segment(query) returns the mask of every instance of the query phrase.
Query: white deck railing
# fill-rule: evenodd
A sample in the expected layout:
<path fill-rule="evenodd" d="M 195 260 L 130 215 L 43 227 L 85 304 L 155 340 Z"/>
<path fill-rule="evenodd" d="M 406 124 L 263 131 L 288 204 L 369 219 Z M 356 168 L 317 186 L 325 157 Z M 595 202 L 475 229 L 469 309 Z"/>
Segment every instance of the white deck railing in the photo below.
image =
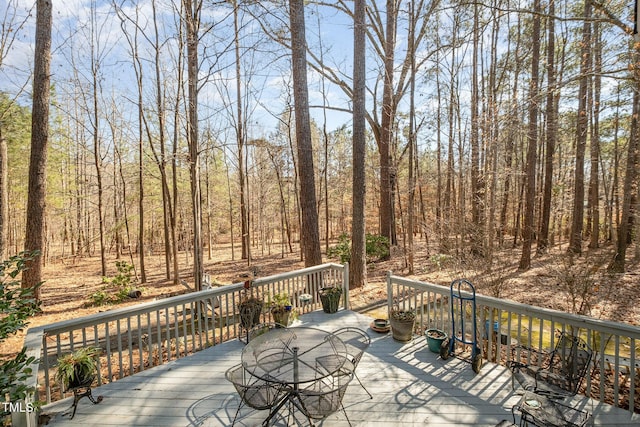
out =
<path fill-rule="evenodd" d="M 59 322 L 29 329 L 24 342 L 29 354 L 39 358 L 39 363 L 32 367 L 34 374 L 26 384 L 38 388 L 36 399 L 48 403 L 64 397 L 60 387 L 53 379 L 57 358 L 80 347 L 92 346 L 101 347 L 99 383 L 110 382 L 184 356 L 239 336 L 242 332 L 240 327 L 237 306 L 244 288 L 242 282 L 123 308 L 110 310 L 81 318 Z M 329 263 L 282 274 L 254 279 L 252 286 L 267 303 L 269 295 L 285 291 L 290 297 L 294 308 L 301 314 L 321 307 L 317 290 L 325 286 L 343 286 L 343 306 L 348 309 L 348 266 Z M 271 321 L 270 313 L 263 310 L 261 320 L 266 322 Z M 310 294 L 313 298 L 307 302 L 297 297 L 302 294 Z M 17 424 L 24 425 L 30 422 L 23 420 Z"/>
<path fill-rule="evenodd" d="M 486 359 L 500 363 L 504 363 L 513 357 L 511 350 L 515 348 L 514 344 L 519 344 L 536 349 L 551 350 L 554 344 L 555 332 L 568 331 L 581 336 L 593 349 L 592 369 L 583 384 L 585 395 L 618 407 L 628 408 L 630 412 L 640 411 L 640 361 L 638 355 L 640 351 L 640 328 L 631 325 L 601 320 L 533 306 L 476 294 L 477 339 Z M 388 310 L 395 308 L 416 310 L 415 332 L 421 334 L 428 328 L 439 328 L 451 335 L 452 325 L 450 287 L 406 279 L 388 273 L 387 279 Z M 471 341 L 472 322 L 465 321 L 465 341 Z M 462 322 L 454 318 L 457 330 Z M 468 297 L 472 295 L 462 293 Z"/>

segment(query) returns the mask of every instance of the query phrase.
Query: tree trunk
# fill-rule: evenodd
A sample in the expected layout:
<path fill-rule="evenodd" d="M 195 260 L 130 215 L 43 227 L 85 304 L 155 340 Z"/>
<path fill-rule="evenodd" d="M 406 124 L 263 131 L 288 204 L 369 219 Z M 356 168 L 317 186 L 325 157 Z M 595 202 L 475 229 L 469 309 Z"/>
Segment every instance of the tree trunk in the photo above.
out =
<path fill-rule="evenodd" d="M 203 271 L 202 242 L 201 231 L 201 201 L 198 126 L 198 49 L 200 14 L 201 9 L 197 1 L 183 0 L 186 17 L 187 59 L 188 83 L 188 143 L 192 214 L 194 263 L 193 267 L 194 281 L 194 289 L 197 291 L 201 290 Z"/>
<path fill-rule="evenodd" d="M 366 285 L 365 211 L 366 179 L 365 165 L 366 143 L 366 68 L 365 45 L 366 21 L 365 14 L 366 0 L 355 0 L 354 9 L 354 33 L 353 106 L 353 169 L 352 186 L 353 190 L 352 203 L 353 216 L 352 221 L 352 242 L 351 253 L 349 287 L 354 289 Z"/>
<path fill-rule="evenodd" d="M 581 254 L 582 250 L 582 236 L 584 216 L 584 161 L 586 148 L 588 127 L 588 87 L 590 78 L 588 72 L 591 66 L 591 0 L 585 0 L 585 6 L 582 43 L 581 47 L 580 82 L 579 87 L 576 138 L 575 173 L 574 178 L 574 192 L 571 230 L 568 251 L 575 254 Z"/>
<path fill-rule="evenodd" d="M 547 94 L 546 105 L 547 126 L 543 191 L 541 219 L 540 234 L 537 240 L 537 253 L 542 253 L 546 251 L 549 245 L 549 232 L 551 212 L 551 207 L 553 180 L 553 160 L 555 152 L 558 124 L 557 103 L 558 105 L 559 94 L 556 87 L 555 52 L 555 24 L 553 19 L 547 19 L 548 31 L 547 58 L 547 76 L 549 89 Z M 555 12 L 555 0 L 550 0 L 549 5 L 549 15 L 553 16 Z"/>
<path fill-rule="evenodd" d="M 241 88 L 241 63 L 238 18 L 238 8 L 237 1 L 234 0 L 234 34 L 236 85 L 236 134 L 236 138 L 238 153 L 238 174 L 240 194 L 241 238 L 241 259 L 246 259 L 249 266 L 251 264 L 250 251 L 249 215 L 247 205 L 245 161 L 245 156 L 244 152 L 245 142 Z"/>
<path fill-rule="evenodd" d="M 410 92 L 409 95 L 410 104 L 409 113 L 409 126 L 408 149 L 409 153 L 408 164 L 408 201 L 407 212 L 408 216 L 407 235 L 407 256 L 408 270 L 409 274 L 414 274 L 414 238 L 415 216 L 415 203 L 416 171 L 417 167 L 414 167 L 414 163 L 418 161 L 416 153 L 417 149 L 415 115 L 415 84 L 416 76 L 415 45 L 415 4 L 411 1 L 409 15 L 409 26 L 408 49 L 412 53 L 411 58 Z"/>
<path fill-rule="evenodd" d="M 532 56 L 531 77 L 529 97 L 529 116 L 528 145 L 526 159 L 526 180 L 525 209 L 523 223 L 523 247 L 519 267 L 521 269 L 529 269 L 531 262 L 531 248 L 534 236 L 534 216 L 536 180 L 536 158 L 538 137 L 537 136 L 537 120 L 539 108 L 538 106 L 539 100 L 538 94 L 539 88 L 540 34 L 540 0 L 534 0 L 534 9 L 532 39 Z"/>
<path fill-rule="evenodd" d="M 302 214 L 301 235 L 301 243 L 303 247 L 305 266 L 317 265 L 323 261 L 320 248 L 314 172 L 313 150 L 311 138 L 311 127 L 309 113 L 307 78 L 306 45 L 304 11 L 304 0 L 290 0 L 290 17 L 292 48 L 292 71 L 293 77 L 296 131 L 298 162 L 298 173 L 300 180 L 300 201 Z"/>
<path fill-rule="evenodd" d="M 625 269 L 626 251 L 629 244 L 629 236 L 631 232 L 632 216 L 632 201 L 637 190 L 637 169 L 640 155 L 639 151 L 640 127 L 639 117 L 640 113 L 640 77 L 636 67 L 635 69 L 635 86 L 630 134 L 628 145 L 627 161 L 623 186 L 623 194 L 622 209 L 617 238 L 616 252 L 608 267 L 608 270 L 619 273 L 624 273 Z M 634 50 L 634 62 L 637 66 L 640 62 L 640 51 Z"/>
<path fill-rule="evenodd" d="M 43 251 L 45 240 L 45 219 L 46 211 L 47 157 L 49 121 L 50 75 L 51 49 L 52 5 L 51 0 L 36 0 L 36 36 L 34 65 L 31 146 L 29 168 L 28 198 L 27 205 L 27 221 L 29 225 L 26 230 L 25 243 L 25 250 L 32 251 L 36 250 Z M 28 262 L 28 267 L 22 274 L 22 288 L 35 288 L 34 298 L 40 301 L 40 290 L 38 286 L 42 278 L 42 256 Z"/>
<path fill-rule="evenodd" d="M 474 3 L 473 24 L 473 36 L 471 98 L 470 106 L 471 112 L 471 133 L 470 137 L 471 155 L 470 180 L 471 180 L 471 210 L 472 214 L 470 234 L 471 238 L 471 250 L 474 255 L 483 255 L 482 242 L 483 242 L 482 231 L 483 231 L 481 206 L 483 201 L 483 191 L 484 183 L 481 183 L 480 172 L 480 162 L 479 119 L 478 110 L 480 102 L 479 98 L 478 77 L 479 72 L 478 68 L 479 42 L 479 11 L 478 2 Z"/>
<path fill-rule="evenodd" d="M 601 56 L 602 42 L 599 23 L 596 20 L 593 31 L 595 40 L 594 57 L 594 76 L 593 99 L 593 117 L 592 121 L 593 125 L 592 135 L 590 143 L 590 170 L 589 199 L 591 226 L 590 239 L 589 248 L 594 249 L 599 247 L 600 228 L 599 193 L 600 184 L 599 179 L 600 147 L 600 129 L 599 125 L 600 113 L 600 100 L 602 65 L 601 62 Z"/>
<path fill-rule="evenodd" d="M 390 149 L 393 137 L 394 113 L 395 109 L 393 96 L 395 47 L 396 27 L 396 0 L 386 0 L 386 32 L 384 42 L 384 72 L 381 129 L 379 143 L 380 179 L 380 232 L 382 236 L 387 237 L 392 245 L 398 244 L 394 239 L 395 233 L 393 219 L 393 207 L 391 159 Z"/>
<path fill-rule="evenodd" d="M 103 277 L 107 275 L 105 235 L 104 200 L 103 194 L 104 190 L 102 172 L 101 144 L 100 139 L 100 123 L 98 99 L 99 89 L 99 71 L 100 65 L 95 53 L 95 40 L 92 40 L 91 45 L 92 90 L 93 106 L 93 145 L 94 165 L 96 170 L 97 190 L 97 196 L 98 200 L 97 207 L 98 222 L 99 228 L 101 271 Z M 95 19 L 95 11 L 92 10 L 92 15 L 91 20 Z M 92 38 L 98 36 L 92 30 Z"/>
<path fill-rule="evenodd" d="M 8 155 L 6 139 L 2 136 L 0 128 L 0 260 L 6 259 L 8 251 L 7 245 L 9 213 L 8 197 L 9 193 L 8 178 Z"/>

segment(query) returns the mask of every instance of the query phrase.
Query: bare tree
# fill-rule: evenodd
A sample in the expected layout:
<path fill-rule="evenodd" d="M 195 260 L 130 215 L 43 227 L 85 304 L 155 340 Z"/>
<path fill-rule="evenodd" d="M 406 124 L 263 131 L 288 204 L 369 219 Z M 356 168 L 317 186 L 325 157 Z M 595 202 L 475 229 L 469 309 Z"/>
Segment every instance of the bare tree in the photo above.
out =
<path fill-rule="evenodd" d="M 302 215 L 301 243 L 306 267 L 322 263 L 322 257 L 320 248 L 314 172 L 313 150 L 311 138 L 311 126 L 309 112 L 307 77 L 306 42 L 305 31 L 304 0 L 290 0 L 290 17 L 293 85 L 294 89 L 295 117 L 298 160 L 298 173 L 300 180 L 300 200 Z"/>
<path fill-rule="evenodd" d="M 540 24 L 540 13 L 541 11 L 540 0 L 534 0 L 534 10 L 532 36 L 531 77 L 529 96 L 529 122 L 526 161 L 526 179 L 525 208 L 523 230 L 523 247 L 519 267 L 521 269 L 529 269 L 531 262 L 531 251 L 534 235 L 534 209 L 535 205 L 537 144 L 538 144 L 537 127 L 539 107 L 539 82 L 540 42 L 541 25 Z"/>
<path fill-rule="evenodd" d="M 549 233 L 553 179 L 553 160 L 555 152 L 558 124 L 558 109 L 559 91 L 553 90 L 547 91 L 546 107 L 547 125 L 546 137 L 545 162 L 542 204 L 540 233 L 537 240 L 537 252 L 542 253 L 547 250 L 549 243 Z M 555 47 L 555 23 L 554 19 L 547 19 L 548 30 L 547 47 L 547 79 L 549 88 L 555 88 L 556 84 Z M 555 15 L 555 0 L 550 0 L 548 7 L 549 16 Z"/>
<path fill-rule="evenodd" d="M 579 255 L 582 251 L 582 239 L 584 215 L 584 163 L 588 130 L 588 87 L 590 78 L 588 72 L 591 66 L 591 0 L 585 0 L 581 49 L 580 78 L 578 100 L 575 165 L 573 206 L 570 239 L 568 251 Z"/>
<path fill-rule="evenodd" d="M 357 189 L 352 196 L 352 242 L 349 274 L 349 288 L 363 287 L 366 283 L 365 218 L 365 199 L 366 189 L 365 162 L 366 140 L 366 100 L 365 96 L 366 80 L 365 38 L 366 30 L 365 0 L 356 0 L 354 4 L 354 39 L 353 100 L 353 189 Z"/>
<path fill-rule="evenodd" d="M 238 174 L 240 193 L 241 238 L 241 258 L 247 260 L 247 264 L 251 265 L 251 249 L 249 227 L 249 214 L 247 204 L 247 180 L 245 166 L 245 146 L 246 140 L 243 115 L 241 58 L 240 47 L 240 32 L 238 20 L 238 12 L 239 10 L 237 0 L 233 0 L 234 40 L 236 83 L 236 116 L 235 120 L 236 126 L 236 138 L 238 153 Z"/>
<path fill-rule="evenodd" d="M 202 285 L 203 263 L 201 208 L 200 172 L 198 126 L 198 94 L 199 90 L 198 79 L 199 64 L 198 59 L 198 49 L 200 34 L 200 20 L 202 5 L 201 0 L 182 0 L 184 8 L 184 19 L 186 30 L 188 93 L 188 136 L 189 166 L 191 191 L 194 263 L 193 269 L 195 290 L 200 290 Z"/>
<path fill-rule="evenodd" d="M 36 35 L 33 86 L 32 127 L 31 150 L 29 168 L 29 184 L 27 210 L 27 221 L 29 225 L 26 230 L 25 243 L 25 250 L 44 250 L 45 238 L 47 158 L 49 123 L 50 68 L 51 56 L 52 1 L 48 0 L 38 0 L 36 4 Z M 41 282 L 42 274 L 42 257 L 38 257 L 28 263 L 28 269 L 22 273 L 22 288 L 35 288 L 34 298 L 40 300 L 40 291 L 37 285 Z"/>
<path fill-rule="evenodd" d="M 3 135 L 2 126 L 0 126 L 0 259 L 5 259 L 7 252 L 6 244 L 7 240 L 9 217 L 9 203 L 8 195 L 9 191 L 8 178 L 8 153 L 6 140 Z"/>
<path fill-rule="evenodd" d="M 600 23 L 596 20 L 593 24 L 593 35 L 595 42 L 593 56 L 594 76 L 593 80 L 592 111 L 592 124 L 590 148 L 589 202 L 588 215 L 590 226 L 590 239 L 589 248 L 593 249 L 599 247 L 600 226 L 600 209 L 599 211 L 600 187 L 599 167 L 600 161 L 600 146 L 601 142 L 600 133 L 601 91 L 602 85 L 602 43 L 600 27 Z"/>
<path fill-rule="evenodd" d="M 638 66 L 640 63 L 640 50 L 637 46 L 633 51 L 634 75 L 633 74 L 635 87 L 633 99 L 633 104 L 630 133 L 628 144 L 624 183 L 623 184 L 623 193 L 622 210 L 617 234 L 616 251 L 608 267 L 608 270 L 619 273 L 624 273 L 626 261 L 626 252 L 631 240 L 634 219 L 633 204 L 633 200 L 636 196 L 638 190 L 637 173 L 637 169 L 640 162 L 640 89 L 640 72 Z"/>

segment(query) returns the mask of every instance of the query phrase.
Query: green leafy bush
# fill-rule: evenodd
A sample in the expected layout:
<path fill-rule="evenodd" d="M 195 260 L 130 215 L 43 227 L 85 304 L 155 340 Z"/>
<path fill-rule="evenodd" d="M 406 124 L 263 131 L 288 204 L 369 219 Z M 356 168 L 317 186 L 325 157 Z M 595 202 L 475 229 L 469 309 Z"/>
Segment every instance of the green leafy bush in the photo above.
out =
<path fill-rule="evenodd" d="M 33 260 L 41 254 L 37 251 L 30 252 L 25 251 L 4 261 L 0 264 L 0 317 L 0 343 L 10 336 L 25 328 L 28 324 L 28 318 L 40 311 L 40 304 L 35 298 L 35 292 L 40 283 L 34 288 L 22 288 L 18 277 L 20 273 L 27 269 L 26 263 Z M 35 357 L 28 357 L 25 347 L 14 358 L 4 361 L 0 366 L 0 393 L 4 403 L 17 402 L 34 393 L 35 388 L 22 384 L 33 372 L 29 366 L 38 361 Z M 6 409 L 9 405 L 3 405 L 2 416 L 10 414 Z"/>
<path fill-rule="evenodd" d="M 326 255 L 330 258 L 339 258 L 341 263 L 349 262 L 350 258 L 350 237 L 346 233 L 342 233 L 338 238 L 338 244 L 335 246 L 329 248 Z"/>
<path fill-rule="evenodd" d="M 116 261 L 116 266 L 118 273 L 113 278 L 103 277 L 101 282 L 105 285 L 101 289 L 91 294 L 89 297 L 91 305 L 98 306 L 108 304 L 113 304 L 121 302 L 129 298 L 130 293 L 134 290 L 138 289 L 136 285 L 136 281 L 133 275 L 133 266 L 125 261 Z"/>
<path fill-rule="evenodd" d="M 387 258 L 389 255 L 389 239 L 381 235 L 367 234 L 365 244 L 366 257 L 369 262 L 375 261 Z M 350 243 L 351 239 L 346 233 L 342 233 L 338 238 L 338 244 L 330 248 L 327 252 L 327 256 L 330 258 L 339 258 L 341 263 L 349 262 L 351 253 Z"/>
<path fill-rule="evenodd" d="M 388 238 L 380 235 L 367 234 L 365 243 L 366 249 L 366 253 L 368 260 L 379 260 L 388 258 L 390 254 L 390 243 Z"/>

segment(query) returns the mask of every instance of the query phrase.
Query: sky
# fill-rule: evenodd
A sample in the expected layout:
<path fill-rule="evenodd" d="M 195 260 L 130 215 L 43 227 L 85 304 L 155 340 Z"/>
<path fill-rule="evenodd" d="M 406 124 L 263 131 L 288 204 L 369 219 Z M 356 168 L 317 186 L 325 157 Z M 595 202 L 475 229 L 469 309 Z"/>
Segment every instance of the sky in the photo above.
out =
<path fill-rule="evenodd" d="M 112 97 L 123 99 L 122 105 L 135 98 L 135 75 L 131 66 L 131 54 L 110 1 L 65 0 L 53 2 L 52 56 L 52 83 L 58 85 L 58 93 L 62 92 L 72 79 L 90 81 L 89 68 L 92 20 L 91 15 L 92 6 L 97 11 L 93 26 L 98 34 L 95 41 L 97 55 L 101 60 L 101 68 L 103 91 L 112 92 Z M 242 90 L 258 93 L 261 101 L 250 106 L 251 116 L 249 124 L 250 137 L 260 137 L 275 130 L 278 122 L 277 116 L 285 107 L 286 87 L 292 83 L 286 57 L 275 63 L 271 54 L 262 58 L 256 56 L 249 87 Z M 18 23 L 28 15 L 12 48 L 0 67 L 0 90 L 19 95 L 22 104 L 29 104 L 31 96 L 28 81 L 33 62 L 35 23 L 34 0 L 0 0 L 0 11 L 6 14 L 15 10 Z M 318 44 L 318 30 L 325 48 L 332 47 L 335 62 L 344 74 L 351 76 L 352 27 L 348 18 L 327 9 L 319 12 L 307 6 L 307 40 L 310 45 Z M 221 96 L 226 90 L 235 98 L 235 71 L 232 65 L 233 55 L 228 53 L 213 70 L 213 77 L 201 86 L 200 104 L 212 106 L 201 117 L 220 117 L 216 112 L 225 108 Z M 214 27 L 215 36 L 203 39 L 200 52 L 209 54 L 232 41 L 228 27 Z M 175 33 L 175 15 L 168 0 L 158 0 L 157 12 L 166 26 L 159 30 L 171 38 Z M 309 100 L 311 105 L 323 105 L 320 75 L 308 69 Z M 128 16 L 133 18 L 137 12 L 141 16 L 151 16 L 150 0 L 139 1 L 119 0 Z M 261 31 L 257 24 L 251 22 L 249 17 L 244 17 L 243 42 L 248 44 L 257 40 Z M 334 129 L 350 121 L 350 114 L 327 110 L 328 129 Z M 327 85 L 329 103 L 347 109 L 349 104 L 342 91 Z M 204 8 L 203 15 L 205 20 L 218 22 L 228 15 L 229 9 Z M 163 48 L 163 58 L 168 68 L 176 50 L 174 41 L 168 41 Z M 320 124 L 324 119 L 322 108 L 311 108 L 312 117 Z M 153 58 L 152 52 L 140 53 L 149 61 Z M 148 32 L 151 23 L 140 19 Z M 80 77 L 72 75 L 74 67 L 80 71 Z M 217 46 L 207 45 L 215 38 Z"/>

